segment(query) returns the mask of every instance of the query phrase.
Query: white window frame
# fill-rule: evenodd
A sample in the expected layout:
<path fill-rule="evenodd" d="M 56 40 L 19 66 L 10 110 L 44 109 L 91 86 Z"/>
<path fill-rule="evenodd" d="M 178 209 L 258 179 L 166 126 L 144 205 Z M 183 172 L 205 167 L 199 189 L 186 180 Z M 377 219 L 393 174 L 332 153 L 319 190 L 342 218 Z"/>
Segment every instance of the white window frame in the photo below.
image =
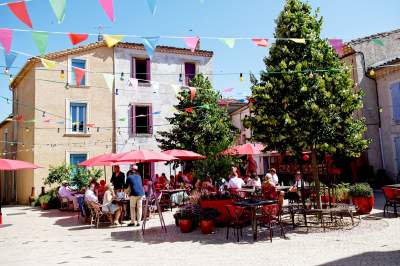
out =
<path fill-rule="evenodd" d="M 89 133 L 86 128 L 86 132 L 73 132 L 72 129 L 71 113 L 70 112 L 71 103 L 86 104 L 86 125 L 89 124 L 90 124 L 90 105 L 89 101 L 83 100 L 76 100 L 66 99 L 66 113 L 65 130 L 66 134 L 79 135 L 85 135 L 89 134 Z"/>
<path fill-rule="evenodd" d="M 81 88 L 85 88 L 90 86 L 90 75 L 89 71 L 90 67 L 89 58 L 85 56 L 69 56 L 68 59 L 68 83 L 70 87 Z M 76 86 L 76 81 L 74 80 L 72 80 L 72 70 L 73 72 L 72 65 L 72 59 L 77 59 L 84 60 L 86 61 L 85 66 L 86 67 L 85 70 L 86 70 L 85 75 L 85 85 L 80 86 Z"/>

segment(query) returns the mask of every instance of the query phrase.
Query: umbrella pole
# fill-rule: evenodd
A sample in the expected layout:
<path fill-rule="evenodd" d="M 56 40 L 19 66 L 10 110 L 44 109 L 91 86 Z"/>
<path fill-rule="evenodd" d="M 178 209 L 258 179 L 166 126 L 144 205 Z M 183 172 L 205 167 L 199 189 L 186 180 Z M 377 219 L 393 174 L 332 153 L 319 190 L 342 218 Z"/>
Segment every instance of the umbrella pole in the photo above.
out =
<path fill-rule="evenodd" d="M 2 192 L 3 186 L 1 184 L 1 178 L 0 181 L 0 226 L 2 223 Z M 5 184 L 5 175 L 3 174 L 4 178 L 3 178 L 4 180 L 3 180 Z M 2 172 L 4 173 L 4 171 Z"/>
<path fill-rule="evenodd" d="M 106 171 L 106 167 L 104 164 L 103 168 L 104 166 L 104 179 L 107 184 Z"/>

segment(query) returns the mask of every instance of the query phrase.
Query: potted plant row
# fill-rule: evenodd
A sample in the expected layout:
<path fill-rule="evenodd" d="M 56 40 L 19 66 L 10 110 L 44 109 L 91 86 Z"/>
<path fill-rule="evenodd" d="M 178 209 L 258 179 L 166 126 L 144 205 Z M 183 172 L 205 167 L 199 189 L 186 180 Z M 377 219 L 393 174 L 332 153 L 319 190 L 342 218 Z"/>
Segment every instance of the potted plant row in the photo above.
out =
<path fill-rule="evenodd" d="M 374 205 L 374 199 L 373 190 L 368 183 L 357 183 L 351 186 L 350 187 L 350 196 L 351 194 L 353 204 L 357 207 L 358 212 L 361 214 L 366 214 L 370 213 Z"/>
<path fill-rule="evenodd" d="M 190 232 L 194 229 L 195 229 L 199 221 L 200 211 L 200 209 L 198 205 L 188 205 L 181 208 L 174 214 L 175 222 L 176 225 L 179 226 L 182 233 L 186 233 Z"/>
<path fill-rule="evenodd" d="M 214 229 L 214 222 L 216 218 L 220 215 L 220 212 L 217 210 L 213 208 L 205 208 L 201 210 L 200 215 L 200 228 L 202 233 L 205 234 L 209 234 L 213 233 Z"/>

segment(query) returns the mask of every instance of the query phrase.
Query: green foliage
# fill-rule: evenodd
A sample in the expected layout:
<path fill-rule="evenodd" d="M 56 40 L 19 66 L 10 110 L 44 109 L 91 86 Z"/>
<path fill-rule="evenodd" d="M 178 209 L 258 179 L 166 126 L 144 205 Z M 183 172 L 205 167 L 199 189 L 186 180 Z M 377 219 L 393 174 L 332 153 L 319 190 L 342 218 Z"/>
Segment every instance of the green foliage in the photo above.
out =
<path fill-rule="evenodd" d="M 34 206 L 38 206 L 42 204 L 47 203 L 49 207 L 49 209 L 54 209 L 59 208 L 60 204 L 57 194 L 57 188 L 55 188 L 50 190 L 44 194 L 40 195 L 37 199 L 34 204 Z"/>
<path fill-rule="evenodd" d="M 345 157 L 357 157 L 368 145 L 368 141 L 362 138 L 366 129 L 364 119 L 354 117 L 355 112 L 362 107 L 362 93 L 354 91 L 349 67 L 341 63 L 333 48 L 329 45 L 327 41 L 320 38 L 320 34 L 323 22 L 318 13 L 312 14 L 311 6 L 298 0 L 287 0 L 284 9 L 276 20 L 277 25 L 275 34 L 276 38 L 306 38 L 306 44 L 285 40 L 278 40 L 272 45 L 269 56 L 264 59 L 266 70 L 261 72 L 260 82 L 253 79 L 252 96 L 256 101 L 251 108 L 252 114 L 244 124 L 253 130 L 253 140 L 266 144 L 270 150 L 277 150 L 281 152 L 288 150 L 298 153 L 306 149 L 313 149 L 319 154 L 327 153 Z M 323 69 L 328 71 L 319 71 Z"/>
<path fill-rule="evenodd" d="M 348 201 L 350 190 L 350 184 L 348 183 L 341 183 L 337 185 L 336 186 L 334 192 L 335 199 L 339 202 L 345 202 L 347 199 Z"/>
<path fill-rule="evenodd" d="M 49 194 L 43 194 L 45 195 L 41 195 L 38 200 L 39 200 L 40 205 L 41 204 L 45 204 L 49 203 L 49 202 L 51 199 L 51 195 Z"/>
<path fill-rule="evenodd" d="M 63 164 L 59 166 L 50 166 L 49 171 L 49 173 L 45 180 L 44 184 L 47 185 L 61 185 L 61 184 L 64 180 L 66 181 L 70 181 L 72 168 L 71 166 L 64 163 L 65 164 Z"/>
<path fill-rule="evenodd" d="M 194 174 L 199 178 L 203 177 L 208 173 L 214 180 L 223 176 L 229 173 L 229 168 L 234 164 L 233 157 L 222 157 L 217 155 L 232 145 L 235 137 L 236 131 L 231 122 L 226 109 L 219 106 L 218 102 L 221 98 L 221 95 L 213 89 L 209 80 L 202 75 L 196 75 L 192 80 L 190 86 L 196 87 L 196 95 L 192 101 L 190 99 L 190 91 L 184 88 L 178 95 L 179 102 L 175 107 L 177 111 L 172 118 L 167 119 L 172 126 L 169 131 L 159 132 L 160 137 L 157 140 L 163 150 L 172 149 L 184 149 L 193 151 L 209 157 L 203 161 L 197 161 L 193 163 L 196 170 Z M 192 108 L 192 112 L 185 111 L 185 108 Z"/>
<path fill-rule="evenodd" d="M 373 190 L 368 183 L 357 183 L 351 186 L 350 187 L 350 195 L 353 197 L 369 197 L 373 196 Z"/>

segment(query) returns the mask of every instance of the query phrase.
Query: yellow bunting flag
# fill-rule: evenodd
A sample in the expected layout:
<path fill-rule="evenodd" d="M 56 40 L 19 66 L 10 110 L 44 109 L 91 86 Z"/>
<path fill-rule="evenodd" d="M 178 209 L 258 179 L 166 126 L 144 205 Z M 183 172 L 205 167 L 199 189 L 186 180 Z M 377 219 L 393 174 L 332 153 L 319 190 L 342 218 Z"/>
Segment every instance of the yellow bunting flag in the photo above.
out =
<path fill-rule="evenodd" d="M 306 44 L 304 43 L 306 43 L 304 38 L 291 38 L 290 40 L 296 43 Z"/>
<path fill-rule="evenodd" d="M 40 58 L 42 64 L 45 68 L 49 69 L 53 69 L 54 67 L 57 63 L 55 61 L 47 60 L 49 59 Z"/>
<path fill-rule="evenodd" d="M 118 43 L 123 40 L 125 36 L 123 35 L 111 35 L 103 34 L 103 37 L 108 47 L 110 48 L 114 46 Z"/>

